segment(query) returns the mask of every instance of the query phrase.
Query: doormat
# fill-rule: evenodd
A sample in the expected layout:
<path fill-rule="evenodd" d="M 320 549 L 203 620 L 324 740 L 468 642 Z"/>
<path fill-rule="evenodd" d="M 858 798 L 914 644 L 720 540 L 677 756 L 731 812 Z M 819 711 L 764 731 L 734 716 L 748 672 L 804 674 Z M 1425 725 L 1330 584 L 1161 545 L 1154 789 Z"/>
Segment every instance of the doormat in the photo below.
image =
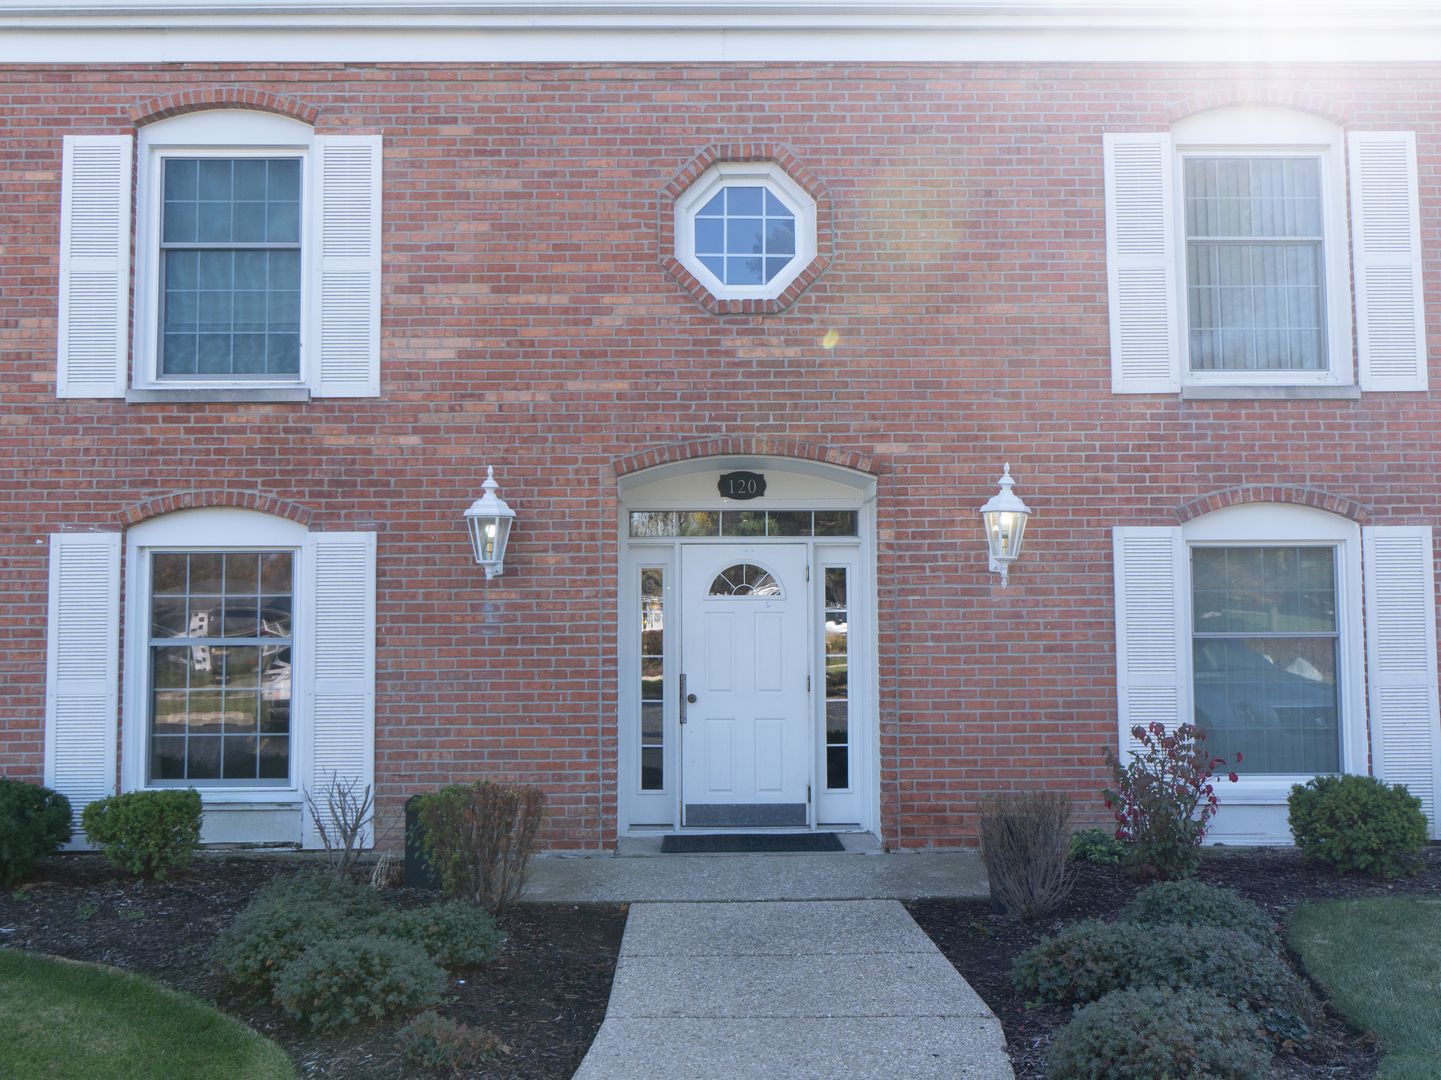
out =
<path fill-rule="evenodd" d="M 705 834 L 670 835 L 663 837 L 661 853 L 812 853 L 845 851 L 844 846 L 835 833 L 806 833 L 802 834 Z"/>

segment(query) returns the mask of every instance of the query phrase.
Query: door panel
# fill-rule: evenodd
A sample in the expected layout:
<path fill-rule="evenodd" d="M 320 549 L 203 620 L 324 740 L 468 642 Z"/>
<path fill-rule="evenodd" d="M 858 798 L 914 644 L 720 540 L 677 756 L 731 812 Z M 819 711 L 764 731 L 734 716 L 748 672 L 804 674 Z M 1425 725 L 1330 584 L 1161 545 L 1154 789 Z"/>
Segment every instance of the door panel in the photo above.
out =
<path fill-rule="evenodd" d="M 706 545 L 682 546 L 682 669 L 696 701 L 687 706 L 688 723 L 681 729 L 683 824 L 692 827 L 758 827 L 808 824 L 811 747 L 809 695 L 807 684 L 809 650 L 807 560 L 805 545 Z"/>

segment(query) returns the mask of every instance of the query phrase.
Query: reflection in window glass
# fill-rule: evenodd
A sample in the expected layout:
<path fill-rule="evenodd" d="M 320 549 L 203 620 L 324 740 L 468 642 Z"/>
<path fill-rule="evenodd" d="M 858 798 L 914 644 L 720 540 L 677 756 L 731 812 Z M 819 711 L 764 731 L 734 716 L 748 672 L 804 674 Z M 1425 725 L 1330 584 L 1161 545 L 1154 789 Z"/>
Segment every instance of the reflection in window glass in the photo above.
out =
<path fill-rule="evenodd" d="M 634 511 L 629 514 L 629 536 L 634 538 L 701 537 L 803 537 L 808 536 L 853 537 L 858 535 L 858 512 L 851 510 L 805 511 L 745 510 L 741 511 Z"/>
<path fill-rule="evenodd" d="M 641 729 L 641 790 L 663 790 L 664 786 L 664 622 L 663 617 L 664 587 L 662 567 L 641 569 L 641 685 L 640 689 Z"/>
<path fill-rule="evenodd" d="M 286 783 L 290 774 L 292 552 L 285 552 L 154 553 L 150 609 L 151 712 L 150 777 L 152 782 Z"/>
<path fill-rule="evenodd" d="M 1206 732 L 1208 751 L 1233 763 L 1237 751 L 1243 756 L 1235 771 L 1253 774 L 1309 774 L 1339 771 L 1340 757 L 1337 681 L 1339 636 L 1336 621 L 1334 548 L 1327 547 L 1203 548 L 1192 548 L 1193 663 L 1195 690 L 1195 724 Z"/>
<path fill-rule="evenodd" d="M 825 568 L 825 601 L 823 633 L 825 645 L 826 785 L 828 789 L 844 789 L 849 787 L 848 642 L 847 569 L 843 567 Z"/>
<path fill-rule="evenodd" d="M 713 581 L 708 592 L 709 596 L 733 596 L 778 597 L 782 594 L 778 583 L 769 572 L 760 567 L 749 564 L 736 564 L 722 571 Z"/>

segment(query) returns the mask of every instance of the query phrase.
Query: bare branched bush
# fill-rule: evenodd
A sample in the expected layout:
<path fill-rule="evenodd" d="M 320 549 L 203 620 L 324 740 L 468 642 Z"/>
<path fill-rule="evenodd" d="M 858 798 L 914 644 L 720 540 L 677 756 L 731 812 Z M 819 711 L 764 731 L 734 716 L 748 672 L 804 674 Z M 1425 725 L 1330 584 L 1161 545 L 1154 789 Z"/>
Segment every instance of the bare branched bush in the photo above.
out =
<path fill-rule="evenodd" d="M 322 842 L 328 867 L 337 882 L 346 880 L 364 848 L 365 832 L 372 822 L 373 804 L 371 789 L 367 784 L 359 793 L 360 783 L 358 778 L 343 779 L 334 771 L 324 792 L 324 806 L 319 805 L 308 789 L 304 794 L 305 804 Z"/>
<path fill-rule="evenodd" d="M 1010 914 L 1026 922 L 1037 920 L 1058 905 L 1069 893 L 1074 884 L 1075 870 L 1068 862 L 1072 812 L 1070 798 L 1058 792 L 1027 791 L 996 794 L 983 801 L 980 816 L 981 851 L 993 895 Z"/>
<path fill-rule="evenodd" d="M 524 884 L 535 839 L 543 822 L 546 796 L 539 788 L 531 786 L 510 787 L 482 781 L 469 785 L 453 785 L 422 797 L 419 804 L 419 822 L 424 830 L 424 847 L 428 862 L 439 877 L 445 894 L 466 899 L 498 914 L 514 903 Z"/>

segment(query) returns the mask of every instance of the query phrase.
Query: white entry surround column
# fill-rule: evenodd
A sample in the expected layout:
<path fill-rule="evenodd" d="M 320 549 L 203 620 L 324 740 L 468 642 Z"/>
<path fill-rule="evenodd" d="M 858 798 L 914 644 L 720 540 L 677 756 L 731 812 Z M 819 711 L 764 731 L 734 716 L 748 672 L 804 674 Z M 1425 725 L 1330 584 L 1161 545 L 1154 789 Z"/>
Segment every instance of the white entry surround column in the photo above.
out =
<path fill-rule="evenodd" d="M 629 474 L 619 480 L 617 670 L 618 829 L 631 835 L 708 829 L 876 831 L 879 823 L 879 748 L 875 562 L 875 476 L 811 460 L 761 456 L 728 456 L 685 460 Z M 764 479 L 728 486 L 750 498 L 723 497 L 720 478 L 738 472 Z"/>

